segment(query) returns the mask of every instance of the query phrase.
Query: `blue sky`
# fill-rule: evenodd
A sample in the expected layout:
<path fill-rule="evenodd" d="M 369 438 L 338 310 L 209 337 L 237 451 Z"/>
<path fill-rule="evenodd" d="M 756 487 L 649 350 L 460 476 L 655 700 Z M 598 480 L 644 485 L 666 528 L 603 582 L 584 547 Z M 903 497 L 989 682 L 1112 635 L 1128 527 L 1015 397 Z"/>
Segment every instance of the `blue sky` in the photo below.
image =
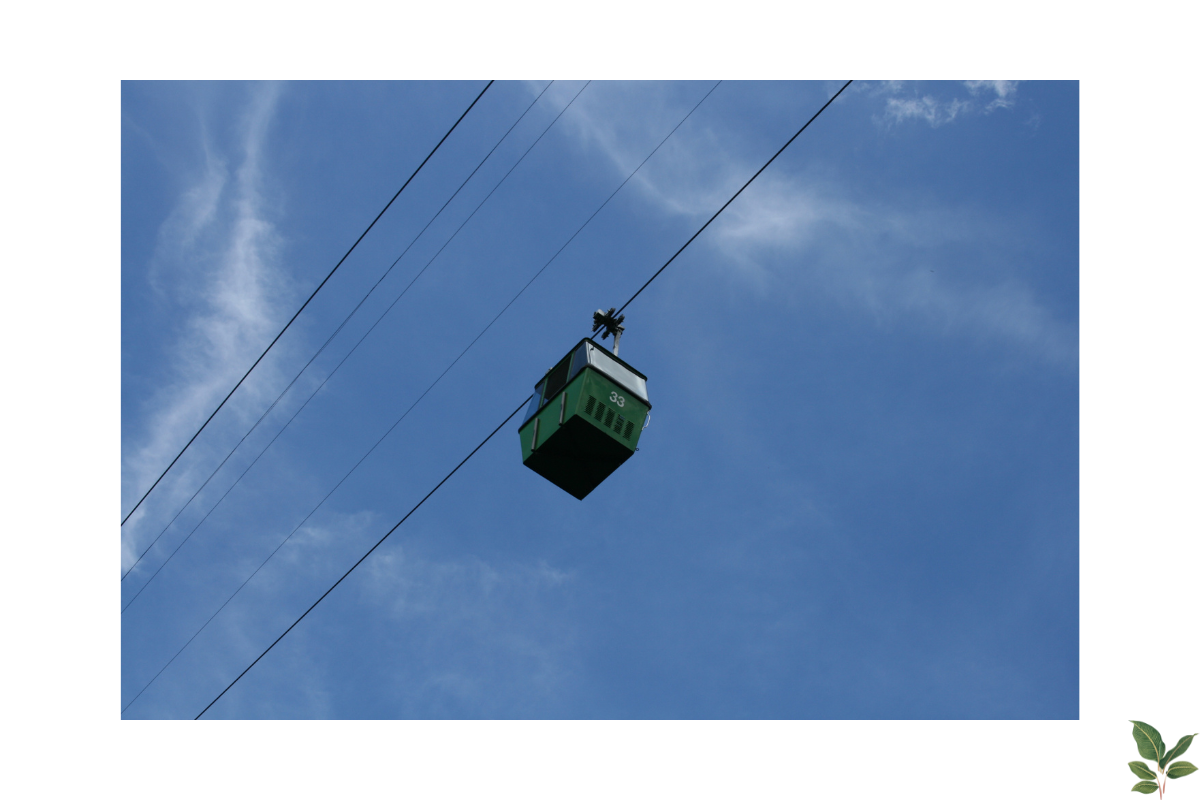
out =
<path fill-rule="evenodd" d="M 647 375 L 654 412 L 639 452 L 582 503 L 521 466 L 515 426 L 507 427 L 207 713 L 213 717 L 460 718 L 1077 718 L 1079 713 L 1079 104 L 1077 83 L 862 83 L 854 83 L 628 310 L 621 356 Z M 122 85 L 122 510 L 128 509 L 481 88 L 483 83 L 127 84 Z M 554 83 L 304 375 L 121 585 L 125 604 L 565 105 L 577 99 L 122 616 L 122 705 L 126 704 L 703 96 L 710 83 Z M 623 303 L 841 84 L 728 82 L 721 85 L 210 625 L 126 712 L 127 717 L 192 717 L 523 399 L 543 372 L 590 330 L 591 311 Z M 492 87 L 122 532 L 122 566 L 127 569 L 546 84 L 502 81 Z"/>

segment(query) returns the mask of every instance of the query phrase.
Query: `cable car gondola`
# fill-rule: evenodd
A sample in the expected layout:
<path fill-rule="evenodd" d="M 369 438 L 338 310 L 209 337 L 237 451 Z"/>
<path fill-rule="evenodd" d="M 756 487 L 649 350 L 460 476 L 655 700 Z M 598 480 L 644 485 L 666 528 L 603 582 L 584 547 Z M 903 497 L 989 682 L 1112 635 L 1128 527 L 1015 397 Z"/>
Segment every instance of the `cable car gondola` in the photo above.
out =
<path fill-rule="evenodd" d="M 590 337 L 583 339 L 554 366 L 537 385 L 519 432 L 523 461 L 526 466 L 581 501 L 635 452 L 641 432 L 651 408 L 646 391 L 646 377 L 616 356 L 624 317 L 614 319 L 615 308 L 606 313 L 597 310 L 594 316 L 593 333 L 601 327 L 605 328 L 602 339 L 613 333 L 614 347 L 612 353 Z"/>

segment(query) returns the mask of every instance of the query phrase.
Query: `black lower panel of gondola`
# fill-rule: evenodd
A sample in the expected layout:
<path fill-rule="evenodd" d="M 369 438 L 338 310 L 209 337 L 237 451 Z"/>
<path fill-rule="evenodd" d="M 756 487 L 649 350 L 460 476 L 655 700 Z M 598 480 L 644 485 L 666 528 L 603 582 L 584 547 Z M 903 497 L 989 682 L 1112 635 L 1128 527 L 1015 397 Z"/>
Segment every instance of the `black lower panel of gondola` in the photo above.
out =
<path fill-rule="evenodd" d="M 611 436 L 581 416 L 572 416 L 566 423 L 541 443 L 524 462 L 526 466 L 580 500 L 585 497 L 631 456 L 633 451 L 619 443 Z"/>

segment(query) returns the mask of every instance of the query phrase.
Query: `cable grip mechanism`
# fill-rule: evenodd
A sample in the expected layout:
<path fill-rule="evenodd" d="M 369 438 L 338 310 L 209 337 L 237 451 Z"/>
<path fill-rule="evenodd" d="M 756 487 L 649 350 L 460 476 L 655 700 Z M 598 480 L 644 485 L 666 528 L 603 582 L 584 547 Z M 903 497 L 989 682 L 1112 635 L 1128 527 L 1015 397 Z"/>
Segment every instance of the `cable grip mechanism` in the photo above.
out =
<path fill-rule="evenodd" d="M 603 327 L 604 331 L 601 336 L 602 340 L 611 334 L 614 339 L 613 354 L 618 356 L 620 338 L 625 329 L 621 324 L 625 318 L 625 314 L 615 318 L 616 308 L 612 307 L 606 312 L 599 309 L 593 314 L 593 334 Z"/>

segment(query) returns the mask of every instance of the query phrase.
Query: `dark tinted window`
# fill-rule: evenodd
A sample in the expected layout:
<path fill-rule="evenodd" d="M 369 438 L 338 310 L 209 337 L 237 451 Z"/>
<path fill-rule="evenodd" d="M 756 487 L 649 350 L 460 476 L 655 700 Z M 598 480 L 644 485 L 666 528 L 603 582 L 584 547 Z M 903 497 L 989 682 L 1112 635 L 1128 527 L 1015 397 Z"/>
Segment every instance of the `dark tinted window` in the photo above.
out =
<path fill-rule="evenodd" d="M 558 363 L 550 372 L 547 376 L 545 382 L 545 391 L 543 395 L 543 399 L 547 399 L 552 397 L 565 386 L 569 373 L 571 361 L 571 357 L 569 356 Z"/>
<path fill-rule="evenodd" d="M 575 351 L 572 358 L 568 381 L 581 371 L 588 362 L 587 343 L 583 342 Z"/>

